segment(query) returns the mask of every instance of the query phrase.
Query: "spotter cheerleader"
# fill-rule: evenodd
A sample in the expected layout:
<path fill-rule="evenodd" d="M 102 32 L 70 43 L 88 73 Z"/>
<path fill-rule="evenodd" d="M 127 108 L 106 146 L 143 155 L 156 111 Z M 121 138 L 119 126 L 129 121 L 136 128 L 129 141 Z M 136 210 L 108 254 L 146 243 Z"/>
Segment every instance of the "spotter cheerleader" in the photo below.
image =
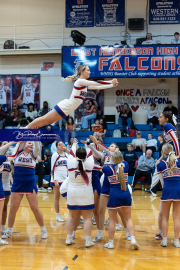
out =
<path fill-rule="evenodd" d="M 2 216 L 1 234 L 4 234 L 6 230 L 5 227 L 7 216 L 7 208 L 9 201 L 11 193 L 10 182 L 12 183 L 13 182 L 12 178 L 11 169 L 11 163 L 7 161 L 3 163 L 2 180 L 3 188 L 5 196 L 4 205 Z M 2 142 L 2 146 L 3 146 L 9 143 L 7 141 L 3 141 L 5 142 Z M 4 154 L 6 154 L 5 152 Z M 8 152 L 8 149 L 7 150 Z"/>
<path fill-rule="evenodd" d="M 90 71 L 88 66 L 84 65 L 80 65 L 77 69 L 77 74 L 66 78 L 65 81 L 75 81 L 72 93 L 69 99 L 66 99 L 59 102 L 54 108 L 54 109 L 49 112 L 44 116 L 38 118 L 34 120 L 28 126 L 30 129 L 47 125 L 60 120 L 60 119 L 65 118 L 72 112 L 78 108 L 84 100 L 87 93 L 87 89 L 90 90 L 98 90 L 116 87 L 118 84 L 117 78 L 110 81 L 98 81 L 96 82 L 87 80 L 90 76 Z"/>
<path fill-rule="evenodd" d="M 139 249 L 139 247 L 135 239 L 134 232 L 134 227 L 131 218 L 131 195 L 128 186 L 128 170 L 129 166 L 127 162 L 123 161 L 123 157 L 121 153 L 119 152 L 114 152 L 112 156 L 112 160 L 114 161 L 115 165 L 108 166 L 103 168 L 103 172 L 108 176 L 108 179 L 110 183 L 110 187 L 109 200 L 107 206 L 109 214 L 109 225 L 108 229 L 109 235 L 109 241 L 104 246 L 105 248 L 109 248 L 110 249 L 114 248 L 114 243 L 115 225 L 118 209 L 121 208 L 123 213 L 124 220 L 127 226 L 127 228 L 130 234 L 131 239 L 130 250 Z"/>
<path fill-rule="evenodd" d="M 15 142 L 10 142 L 12 143 L 8 143 L 0 147 L 0 224 L 1 226 L 2 218 L 2 212 L 3 212 L 5 196 L 2 183 L 2 174 L 4 167 L 3 163 L 8 161 L 13 160 L 13 155 L 12 158 L 8 157 L 7 157 L 4 155 L 7 151 Z M 8 243 L 9 242 L 3 241 L 0 237 L 0 245 L 7 245 Z M 18 151 L 20 147 L 20 143 L 18 143 L 16 148 L 15 149 L 16 153 Z"/>
<path fill-rule="evenodd" d="M 92 177 L 92 170 L 94 166 L 94 160 L 91 151 L 86 150 L 85 148 L 81 147 L 76 150 L 76 144 L 74 143 L 69 155 L 67 163 L 68 168 L 69 180 L 67 192 L 67 207 L 69 210 L 69 215 L 66 226 L 67 231 L 67 235 L 66 244 L 70 245 L 75 243 L 72 235 L 74 228 L 74 222 L 80 218 L 81 212 L 84 220 L 84 224 L 85 238 L 86 239 L 85 246 L 90 247 L 94 245 L 91 239 L 92 221 L 91 223 L 92 210 L 94 207 L 94 199 L 92 185 L 91 181 Z"/>
<path fill-rule="evenodd" d="M 56 146 L 58 151 L 53 154 L 51 160 L 51 180 L 50 185 L 53 186 L 54 194 L 54 205 L 56 213 L 56 221 L 63 222 L 64 222 L 64 219 L 60 216 L 59 209 L 60 190 L 60 187 L 63 182 L 67 177 L 68 173 L 67 166 L 67 154 L 63 151 L 64 144 L 62 148 L 61 142 L 56 142 Z"/>
<path fill-rule="evenodd" d="M 173 150 L 173 146 L 170 144 L 164 144 L 162 148 L 163 156 L 166 158 L 160 162 L 157 166 L 157 170 L 159 174 L 159 177 L 162 178 L 163 176 L 164 184 L 161 198 L 162 216 L 162 223 L 163 239 L 161 243 L 161 246 L 166 247 L 167 245 L 167 239 L 168 225 L 169 215 L 171 204 L 173 204 L 173 212 L 174 230 L 175 236 L 174 245 L 176 248 L 180 248 L 179 238 L 180 226 L 180 159 L 176 159 L 175 153 Z"/>
<path fill-rule="evenodd" d="M 14 159 L 14 175 L 12 188 L 11 193 L 11 202 L 10 211 L 8 219 L 8 229 L 2 237 L 4 239 L 12 237 L 12 230 L 15 220 L 16 214 L 18 210 L 24 194 L 26 194 L 27 199 L 35 217 L 37 221 L 41 228 L 42 235 L 41 239 L 45 239 L 48 237 L 46 229 L 44 225 L 43 217 L 41 211 L 39 210 L 38 203 L 37 188 L 36 184 L 35 173 L 36 159 L 38 155 L 40 147 L 39 146 L 39 142 L 33 142 L 35 143 L 29 141 L 25 143 L 23 149 L 20 151 L 16 152 Z"/>

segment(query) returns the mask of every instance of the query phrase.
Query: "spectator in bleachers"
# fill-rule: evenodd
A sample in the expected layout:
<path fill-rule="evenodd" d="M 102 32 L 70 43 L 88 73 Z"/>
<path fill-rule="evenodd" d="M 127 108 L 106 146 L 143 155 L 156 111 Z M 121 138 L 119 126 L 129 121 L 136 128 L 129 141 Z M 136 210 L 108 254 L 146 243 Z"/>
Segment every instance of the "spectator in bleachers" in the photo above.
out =
<path fill-rule="evenodd" d="M 129 165 L 128 175 L 131 176 L 133 176 L 135 171 L 135 164 L 136 160 L 138 160 L 137 154 L 133 149 L 133 145 L 130 143 L 128 143 L 127 146 L 127 151 L 125 151 L 123 156 L 125 161 L 127 161 Z"/>
<path fill-rule="evenodd" d="M 98 119 L 96 119 L 95 123 L 91 125 L 92 128 L 94 133 L 93 136 L 95 136 L 96 135 L 98 140 L 102 142 L 103 142 L 102 136 L 103 132 L 103 128 L 100 124 L 100 120 Z"/>
<path fill-rule="evenodd" d="M 134 175 L 132 187 L 132 191 L 136 190 L 135 189 L 135 186 L 139 178 L 143 177 L 144 175 L 146 178 L 146 182 L 150 185 L 151 185 L 152 177 L 152 169 L 154 168 L 155 162 L 153 158 L 152 157 L 152 149 L 151 151 L 150 149 L 146 151 L 146 155 L 144 156 L 145 155 L 140 156 L 139 160 L 138 161 L 137 167 Z"/>
<path fill-rule="evenodd" d="M 153 139 L 153 137 L 152 133 L 149 133 L 148 135 L 148 139 L 146 143 L 146 150 L 150 149 L 150 151 L 151 149 L 153 153 L 157 151 L 157 140 L 155 139 Z"/>
<path fill-rule="evenodd" d="M 22 128 L 27 126 L 28 124 L 28 120 L 25 118 L 23 118 L 20 122 L 18 126 L 16 127 L 18 128 Z"/>
<path fill-rule="evenodd" d="M 146 37 L 146 41 L 144 41 L 143 40 L 142 45 L 149 45 L 156 44 L 154 40 L 152 38 L 152 34 L 151 33 L 147 33 Z"/>
<path fill-rule="evenodd" d="M 124 103 L 123 107 L 120 112 L 118 120 L 118 126 L 120 130 L 122 129 L 123 125 L 127 126 L 128 129 L 130 129 L 132 125 L 132 112 L 128 104 L 126 103 Z"/>
<path fill-rule="evenodd" d="M 70 138 L 75 138 L 76 136 L 76 123 L 75 125 L 73 117 L 70 116 L 68 119 L 68 120 L 65 126 L 65 144 L 69 144 L 68 143 L 70 140 Z"/>
<path fill-rule="evenodd" d="M 44 161 L 43 165 L 44 169 L 44 175 L 49 175 L 50 176 L 51 172 L 51 158 L 48 156 L 44 154 Z M 50 177 L 49 178 L 49 183 L 50 181 Z"/>
<path fill-rule="evenodd" d="M 28 121 L 31 122 L 37 117 L 37 112 L 34 108 L 34 104 L 32 103 L 30 103 L 26 106 L 28 106 L 28 108 L 25 112 L 25 115 Z"/>
<path fill-rule="evenodd" d="M 159 133 L 158 140 L 160 143 L 158 150 L 159 154 L 159 159 L 162 155 L 162 146 L 165 144 L 164 135 L 162 132 L 160 135 Z"/>
<path fill-rule="evenodd" d="M 47 130 L 46 134 L 53 134 L 52 130 L 52 126 L 50 125 L 49 124 L 46 128 Z M 43 146 L 46 147 L 54 142 L 55 141 L 42 141 Z"/>
<path fill-rule="evenodd" d="M 173 107 L 172 102 L 173 101 L 169 100 L 167 105 L 168 106 L 164 108 L 164 111 L 171 113 L 173 116 L 173 113 L 176 117 L 177 119 L 178 117 L 178 110 L 174 105 Z"/>
<path fill-rule="evenodd" d="M 70 151 L 74 142 L 74 138 L 71 138 L 70 141 L 67 146 L 67 150 Z M 80 148 L 79 147 L 77 143 L 76 145 L 76 149 Z M 56 149 L 56 151 L 57 151 L 57 150 Z"/>
<path fill-rule="evenodd" d="M 48 103 L 49 102 L 45 101 L 43 103 L 43 108 L 40 109 L 38 113 L 38 116 L 43 116 L 47 114 L 48 112 L 52 110 L 52 109 L 48 107 Z"/>
<path fill-rule="evenodd" d="M 59 120 L 60 121 L 56 123 L 59 123 L 59 128 L 61 131 L 64 127 L 65 129 L 65 126 L 68 120 L 69 116 L 67 117 L 66 118 L 66 119 L 63 118 Z"/>
<path fill-rule="evenodd" d="M 153 126 L 153 130 L 157 130 L 156 127 L 157 124 L 159 124 L 158 119 L 160 114 L 159 113 L 158 109 L 156 109 L 156 104 L 154 103 L 153 102 L 150 106 L 150 110 L 148 112 L 148 117 L 147 124 L 149 124 L 149 126 Z"/>
<path fill-rule="evenodd" d="M 3 127 L 3 121 L 6 116 L 6 114 L 4 110 L 3 111 L 1 104 L 0 106 L 0 129 L 4 128 Z"/>
<path fill-rule="evenodd" d="M 81 129 L 84 130 L 88 130 L 88 127 L 89 123 L 87 123 L 91 120 L 95 120 L 97 116 L 98 111 L 96 106 L 95 106 L 94 102 L 90 100 L 86 106 L 85 112 L 85 116 L 81 118 Z"/>
<path fill-rule="evenodd" d="M 146 139 L 142 138 L 141 139 L 142 134 L 141 131 L 137 131 L 136 134 L 137 138 L 132 140 L 133 151 L 134 150 L 138 152 L 141 152 L 142 150 L 143 154 L 144 155 L 145 155 L 146 149 Z"/>
<path fill-rule="evenodd" d="M 5 119 L 5 128 L 10 128 L 17 127 L 17 126 L 20 122 L 22 120 L 23 116 L 22 112 L 19 110 L 16 104 L 13 104 L 12 110 L 9 112 Z"/>
<path fill-rule="evenodd" d="M 171 44 L 180 44 L 179 34 L 180 33 L 176 32 L 174 34 L 174 39 L 171 39 Z"/>

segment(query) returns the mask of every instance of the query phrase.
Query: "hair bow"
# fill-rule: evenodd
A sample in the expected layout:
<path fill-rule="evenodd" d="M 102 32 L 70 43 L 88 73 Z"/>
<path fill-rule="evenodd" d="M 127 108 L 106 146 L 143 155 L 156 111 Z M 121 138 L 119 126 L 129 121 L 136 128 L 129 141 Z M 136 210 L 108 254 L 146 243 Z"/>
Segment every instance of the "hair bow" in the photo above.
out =
<path fill-rule="evenodd" d="M 172 119 L 175 125 L 177 125 L 177 123 L 176 119 L 177 119 L 175 115 L 173 113 Z"/>

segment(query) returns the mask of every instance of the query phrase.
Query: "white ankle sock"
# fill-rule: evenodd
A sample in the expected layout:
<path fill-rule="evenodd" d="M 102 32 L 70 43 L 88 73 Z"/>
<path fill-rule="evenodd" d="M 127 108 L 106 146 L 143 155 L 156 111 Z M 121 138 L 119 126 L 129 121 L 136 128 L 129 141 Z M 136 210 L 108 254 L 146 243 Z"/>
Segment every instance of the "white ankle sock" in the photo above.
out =
<path fill-rule="evenodd" d="M 163 234 L 163 231 L 159 229 L 159 234 Z"/>
<path fill-rule="evenodd" d="M 12 232 L 12 228 L 7 227 L 9 228 L 7 230 L 10 232 Z"/>
<path fill-rule="evenodd" d="M 56 217 L 60 217 L 60 213 L 56 213 Z"/>
<path fill-rule="evenodd" d="M 45 226 L 40 227 L 42 232 L 44 230 L 46 229 Z"/>
<path fill-rule="evenodd" d="M 114 239 L 110 240 L 112 239 L 109 239 L 109 243 L 114 243 Z"/>
<path fill-rule="evenodd" d="M 145 153 L 142 154 L 145 156 Z"/>
<path fill-rule="evenodd" d="M 177 243 L 179 243 L 179 239 L 175 239 L 174 242 L 175 243 L 179 244 Z"/>
<path fill-rule="evenodd" d="M 103 230 L 98 230 L 98 234 L 99 236 L 103 236 Z"/>
<path fill-rule="evenodd" d="M 5 230 L 5 225 L 1 225 L 1 230 Z"/>
<path fill-rule="evenodd" d="M 70 234 L 71 235 L 67 234 L 67 239 L 72 239 L 72 235 Z"/>
<path fill-rule="evenodd" d="M 75 236 L 76 231 L 73 231 L 72 236 Z"/>
<path fill-rule="evenodd" d="M 129 236 L 131 237 L 131 241 L 135 240 L 135 236 Z"/>
<path fill-rule="evenodd" d="M 167 237 L 163 237 L 163 240 L 167 241 Z"/>
<path fill-rule="evenodd" d="M 91 236 L 85 236 L 86 241 L 91 241 Z"/>
<path fill-rule="evenodd" d="M 128 229 L 126 228 L 124 228 L 125 232 L 128 233 Z"/>

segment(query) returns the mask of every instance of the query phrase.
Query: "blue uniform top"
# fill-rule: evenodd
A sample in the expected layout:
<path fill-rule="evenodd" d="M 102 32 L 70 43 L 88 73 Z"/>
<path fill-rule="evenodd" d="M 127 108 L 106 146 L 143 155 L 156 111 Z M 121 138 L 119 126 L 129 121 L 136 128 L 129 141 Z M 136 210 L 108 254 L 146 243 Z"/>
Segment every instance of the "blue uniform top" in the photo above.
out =
<path fill-rule="evenodd" d="M 177 136 L 177 132 L 175 128 L 172 124 L 168 123 L 164 125 L 164 138 L 165 142 L 171 144 L 173 147 L 176 155 L 180 155 L 179 146 L 179 141 Z"/>
<path fill-rule="evenodd" d="M 177 159 L 175 166 L 173 170 L 173 175 L 171 176 L 168 174 L 170 169 L 169 168 L 169 164 L 167 162 L 167 158 L 166 158 L 160 162 L 157 166 L 157 170 L 158 174 L 162 174 L 163 176 L 164 182 L 169 181 L 180 181 L 180 159 Z"/>
<path fill-rule="evenodd" d="M 115 170 L 116 165 L 109 165 L 111 166 L 107 166 L 103 167 L 103 172 L 105 175 L 104 182 L 106 177 L 109 182 L 110 184 L 110 187 L 116 187 L 120 188 L 120 183 L 118 177 L 118 175 Z M 128 184 L 128 176 L 129 164 L 125 161 L 124 160 L 121 164 L 123 165 L 124 171 L 124 177 L 127 184 Z"/>

